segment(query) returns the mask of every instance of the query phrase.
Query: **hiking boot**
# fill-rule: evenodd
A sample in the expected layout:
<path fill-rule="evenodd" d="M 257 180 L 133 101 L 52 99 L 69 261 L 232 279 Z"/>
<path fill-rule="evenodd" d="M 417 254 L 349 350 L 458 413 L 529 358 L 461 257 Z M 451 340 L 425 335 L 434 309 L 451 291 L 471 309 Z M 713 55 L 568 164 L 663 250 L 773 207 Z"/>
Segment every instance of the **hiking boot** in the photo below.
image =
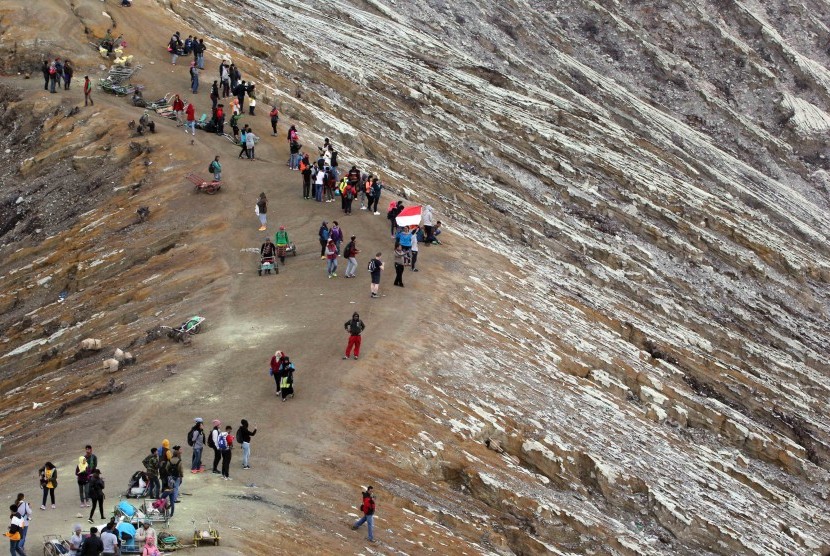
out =
<path fill-rule="evenodd" d="M 213 469 L 212 472 L 214 474 L 221 474 L 221 472 L 215 469 Z"/>

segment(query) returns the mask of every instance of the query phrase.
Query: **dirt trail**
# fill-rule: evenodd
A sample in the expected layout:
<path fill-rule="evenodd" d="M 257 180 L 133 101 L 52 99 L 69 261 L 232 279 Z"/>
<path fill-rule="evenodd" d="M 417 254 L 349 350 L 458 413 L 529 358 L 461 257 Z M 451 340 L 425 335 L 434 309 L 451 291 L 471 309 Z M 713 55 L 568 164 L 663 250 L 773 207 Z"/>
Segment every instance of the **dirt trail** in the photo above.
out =
<path fill-rule="evenodd" d="M 156 374 L 160 381 L 127 380 L 129 387 L 123 396 L 66 417 L 67 436 L 41 455 L 63 465 L 58 511 L 38 512 L 31 532 L 35 540 L 45 533 L 68 532 L 74 520 L 75 487 L 69 466 L 87 441 L 94 445 L 108 481 L 108 509 L 150 447 L 166 438 L 181 445 L 194 417 L 218 418 L 237 429 L 241 417 L 260 428 L 252 444 L 252 470 L 240 470 L 241 450 L 234 453 L 229 483 L 210 473 L 185 476 L 184 495 L 171 530 L 186 535 L 191 529 L 189 520 L 217 522 L 224 538 L 221 553 L 283 553 L 313 549 L 337 553 L 359 551 L 361 535 L 345 528 L 356 505 L 360 485 L 372 481 L 360 459 L 367 447 L 365 415 L 373 411 L 373 403 L 363 392 L 382 387 L 395 356 L 409 352 L 409 332 L 418 319 L 418 291 L 430 280 L 429 271 L 406 274 L 407 289 L 391 288 L 393 273 L 390 255 L 382 284 L 383 299 L 370 299 L 366 262 L 377 250 L 392 254 L 386 218 L 356 209 L 351 216 L 342 215 L 338 202 L 322 204 L 300 198 L 300 175 L 287 169 L 286 120 L 280 122 L 278 137 L 271 137 L 266 106 L 259 106 L 257 116 L 244 118 L 261 138 L 255 163 L 236 158 L 239 149 L 222 138 L 198 131 L 193 143 L 173 121 L 157 119 L 158 137 L 170 147 L 150 156 L 160 169 L 170 157 L 186 159 L 199 174 L 216 152 L 222 157 L 224 189 L 216 196 L 196 195 L 183 183 L 180 195 L 160 211 L 174 225 L 188 230 L 185 241 L 197 252 L 207 247 L 225 276 L 207 286 L 195 278 L 188 304 L 192 312 L 207 316 L 206 330 L 194 339 L 192 347 L 168 344 L 159 360 L 175 366 Z M 257 276 L 257 255 L 246 250 L 258 247 L 263 239 L 253 207 L 260 190 L 269 196 L 268 235 L 284 223 L 299 251 L 276 276 Z M 338 279 L 328 279 L 318 253 L 317 230 L 322 221 L 339 220 L 346 236 L 357 234 L 360 249 L 358 279 L 345 280 L 342 260 Z M 296 365 L 296 398 L 282 404 L 274 393 L 274 382 L 267 372 L 268 360 L 277 348 L 290 354 Z M 161 55 L 143 70 L 141 81 L 151 84 L 145 98 L 155 98 L 183 82 L 187 69 L 183 65 L 172 70 Z M 341 361 L 347 337 L 342 324 L 357 310 L 367 325 L 360 361 Z M 126 101 L 95 91 L 96 108 L 115 109 L 127 121 L 141 114 Z M 300 525 L 321 530 L 320 536 L 295 538 L 292 532 Z M 81 100 L 82 73 L 74 91 L 47 100 Z M 208 84 L 194 97 L 199 111 L 208 111 Z M 28 474 L 13 486 L 34 495 Z M 15 85 L 35 91 L 40 80 L 15 80 Z M 379 346 L 402 345 L 398 354 L 379 350 Z M 129 29 L 133 12 L 121 16 Z M 189 463 L 190 449 L 185 446 L 184 459 Z M 209 468 L 212 453 L 202 458 Z M 382 207 L 392 198 L 387 194 L 381 200 Z M 270 544 L 278 536 L 280 549 Z M 426 268 L 430 258 L 421 255 Z"/>

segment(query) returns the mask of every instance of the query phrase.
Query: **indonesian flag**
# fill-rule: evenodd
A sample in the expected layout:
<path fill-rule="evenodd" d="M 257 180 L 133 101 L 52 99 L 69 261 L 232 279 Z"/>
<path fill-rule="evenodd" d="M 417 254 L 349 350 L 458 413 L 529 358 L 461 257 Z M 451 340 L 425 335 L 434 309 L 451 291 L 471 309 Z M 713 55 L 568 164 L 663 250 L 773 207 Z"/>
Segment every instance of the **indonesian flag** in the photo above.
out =
<path fill-rule="evenodd" d="M 422 206 L 412 206 L 410 207 L 405 207 L 396 218 L 397 225 L 403 227 L 416 226 L 420 224 L 421 220 Z"/>

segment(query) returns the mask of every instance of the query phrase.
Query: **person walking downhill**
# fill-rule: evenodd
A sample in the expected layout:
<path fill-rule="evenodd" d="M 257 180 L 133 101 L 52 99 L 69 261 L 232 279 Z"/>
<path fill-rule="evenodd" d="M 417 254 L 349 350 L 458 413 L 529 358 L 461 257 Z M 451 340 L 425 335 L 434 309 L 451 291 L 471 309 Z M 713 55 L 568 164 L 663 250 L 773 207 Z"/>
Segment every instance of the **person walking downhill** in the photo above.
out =
<path fill-rule="evenodd" d="M 92 474 L 89 484 L 90 497 L 92 501 L 92 505 L 88 521 L 89 523 L 93 523 L 93 517 L 97 506 L 100 512 L 101 520 L 105 519 L 103 505 L 105 496 L 104 494 L 105 482 L 98 469 L 95 469 Z"/>
<path fill-rule="evenodd" d="M 90 503 L 89 490 L 89 482 L 91 474 L 87 460 L 85 456 L 79 456 L 75 472 L 76 477 L 79 490 L 80 507 L 89 507 Z"/>
<path fill-rule="evenodd" d="M 250 431 L 247 419 L 241 419 L 241 426 L 237 429 L 236 440 L 241 444 L 242 450 L 242 469 L 250 469 L 249 461 L 250 455 L 250 444 L 252 437 L 257 433 L 257 428 L 255 427 Z"/>
<path fill-rule="evenodd" d="M 374 525 L 373 520 L 376 506 L 375 503 L 372 486 L 368 486 L 366 491 L 362 492 L 362 503 L 360 509 L 363 512 L 364 516 L 354 523 L 351 530 L 357 530 L 363 523 L 367 523 L 367 540 L 373 543 L 375 542 L 373 533 L 374 531 Z"/>
<path fill-rule="evenodd" d="M 370 274 L 371 279 L 370 294 L 371 299 L 380 297 L 379 290 L 380 279 L 384 266 L 381 258 L 383 253 L 378 252 L 374 258 L 369 263 L 367 268 Z"/>
<path fill-rule="evenodd" d="M 147 494 L 149 498 L 157 498 L 160 496 L 161 486 L 159 480 L 159 463 L 158 450 L 156 447 L 152 447 L 149 455 L 142 460 L 142 465 L 144 466 L 148 481 L 149 490 Z"/>
<path fill-rule="evenodd" d="M 283 402 L 286 402 L 289 396 L 293 398 L 294 396 L 293 379 L 293 374 L 296 369 L 294 365 L 290 360 L 288 356 L 285 356 L 282 361 L 279 373 L 279 393 Z"/>
<path fill-rule="evenodd" d="M 189 446 L 191 446 L 193 450 L 191 464 L 191 473 L 200 473 L 204 468 L 201 459 L 205 441 L 205 434 L 203 428 L 203 419 L 199 417 L 194 419 L 194 426 L 189 430 L 187 441 Z"/>
<path fill-rule="evenodd" d="M 345 275 L 346 278 L 352 278 L 356 277 L 357 263 L 356 257 L 359 252 L 356 246 L 356 236 L 352 235 L 349 243 L 345 246 L 344 255 L 348 260 Z"/>
<path fill-rule="evenodd" d="M 210 164 L 209 169 L 213 172 L 214 176 L 214 181 L 218 182 L 221 181 L 221 175 L 222 169 L 221 165 L 219 161 L 219 155 L 216 155 L 214 159 Z"/>
<path fill-rule="evenodd" d="M 218 440 L 221 433 L 220 429 L 221 421 L 216 419 L 212 421 L 213 428 L 208 439 L 208 446 L 212 448 L 214 452 L 214 458 L 212 468 L 212 473 L 216 474 L 220 474 L 218 467 L 221 457 L 221 452 L 218 447 Z"/>
<path fill-rule="evenodd" d="M 325 255 L 327 266 L 327 270 L 328 278 L 338 277 L 337 276 L 336 272 L 338 264 L 338 249 L 333 239 L 329 236 L 325 250 Z"/>
<path fill-rule="evenodd" d="M 17 510 L 17 505 L 11 504 L 9 508 L 10 512 L 9 520 L 9 526 L 6 535 L 9 539 L 10 545 L 10 552 L 11 556 L 26 556 L 26 554 L 20 546 L 22 536 L 23 520 Z"/>
<path fill-rule="evenodd" d="M 90 106 L 95 105 L 91 96 L 92 88 L 91 82 L 88 76 L 84 76 L 84 84 L 83 88 L 84 94 L 85 106 Z"/>
<path fill-rule="evenodd" d="M 41 488 L 43 489 L 42 503 L 40 509 L 42 510 L 46 510 L 46 506 L 47 496 L 51 497 L 52 509 L 55 509 L 55 490 L 57 486 L 58 473 L 56 467 L 50 462 L 46 462 L 44 466 L 38 470 Z"/>
<path fill-rule="evenodd" d="M 280 373 L 284 359 L 287 357 L 284 353 L 280 351 L 276 351 L 272 357 L 270 361 L 270 374 L 274 377 L 275 383 L 275 387 L 276 395 L 280 395 Z"/>
<path fill-rule="evenodd" d="M 394 265 L 396 276 L 393 285 L 395 286 L 404 287 L 402 278 L 406 260 L 406 254 L 399 242 L 396 241 L 394 252 Z"/>
<path fill-rule="evenodd" d="M 351 356 L 352 349 L 354 349 L 354 359 L 357 360 L 359 356 L 361 341 L 361 332 L 365 329 L 365 325 L 361 319 L 360 321 L 359 313 L 354 312 L 351 319 L 344 324 L 344 328 L 349 334 L 349 338 L 343 359 L 346 360 Z"/>
<path fill-rule="evenodd" d="M 277 255 L 281 263 L 285 266 L 285 258 L 287 250 L 290 244 L 289 237 L 284 225 L 281 225 L 278 232 L 275 235 L 275 242 L 277 251 Z"/>
<path fill-rule="evenodd" d="M 267 229 L 267 199 L 265 193 L 261 192 L 255 206 L 255 211 L 258 216 L 260 223 L 259 231 L 263 231 Z"/>
<path fill-rule="evenodd" d="M 21 551 L 25 551 L 25 546 L 29 523 L 32 517 L 32 511 L 31 507 L 25 499 L 25 493 L 18 493 L 15 503 L 17 513 L 20 517 L 22 521 L 21 539 L 18 546 Z"/>

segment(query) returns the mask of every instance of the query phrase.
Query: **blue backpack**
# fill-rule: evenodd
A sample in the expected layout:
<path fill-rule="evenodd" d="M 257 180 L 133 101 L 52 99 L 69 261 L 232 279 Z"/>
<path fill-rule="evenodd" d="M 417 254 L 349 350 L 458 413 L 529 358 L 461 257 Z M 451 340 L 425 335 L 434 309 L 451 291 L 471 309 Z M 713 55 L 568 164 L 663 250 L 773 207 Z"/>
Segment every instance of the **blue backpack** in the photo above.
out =
<path fill-rule="evenodd" d="M 221 433 L 218 437 L 217 444 L 217 448 L 221 451 L 228 450 L 227 436 L 222 434 Z"/>

